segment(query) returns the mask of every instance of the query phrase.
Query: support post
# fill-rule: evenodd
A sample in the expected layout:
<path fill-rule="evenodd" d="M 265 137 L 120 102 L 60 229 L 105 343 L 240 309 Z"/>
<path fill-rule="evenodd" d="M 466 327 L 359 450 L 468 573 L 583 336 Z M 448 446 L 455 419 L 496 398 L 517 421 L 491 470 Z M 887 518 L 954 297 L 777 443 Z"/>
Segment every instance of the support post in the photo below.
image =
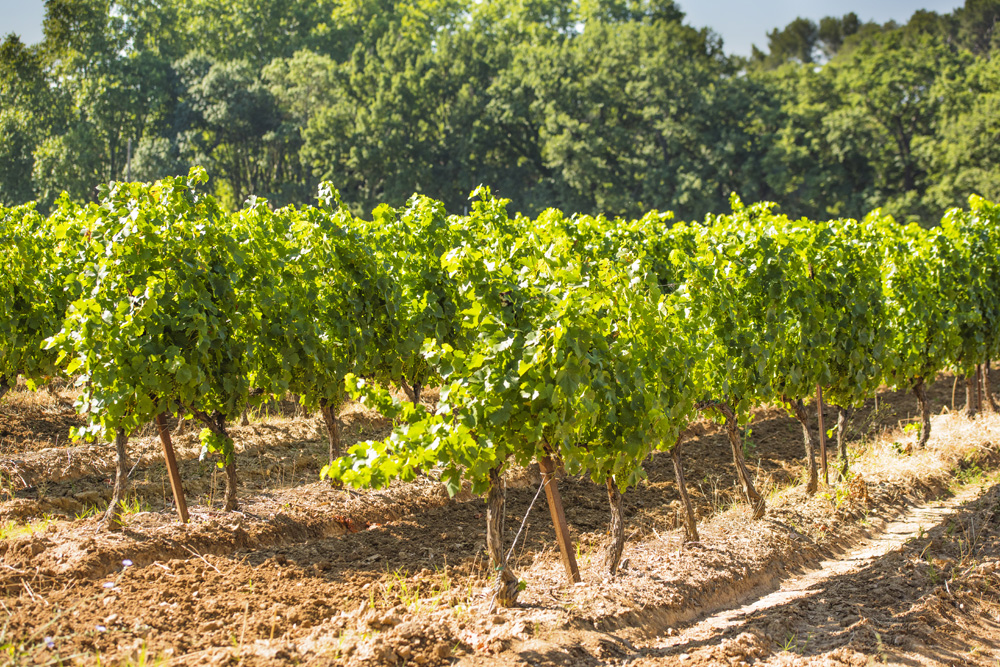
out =
<path fill-rule="evenodd" d="M 824 421 L 823 408 L 824 410 L 822 387 L 817 383 L 817 406 L 820 448 L 821 470 L 823 480 L 825 485 L 829 485 L 827 450 L 827 442 Z"/>
<path fill-rule="evenodd" d="M 976 394 L 977 412 L 986 412 L 984 405 L 982 389 L 982 366 L 977 364 L 976 369 Z"/>
<path fill-rule="evenodd" d="M 552 520 L 555 530 L 562 561 L 570 583 L 579 583 L 581 579 L 570 536 L 559 491 L 556 483 L 554 465 L 550 456 L 546 455 L 538 460 L 543 477 L 544 486 Z"/>
<path fill-rule="evenodd" d="M 188 523 L 189 517 L 186 502 L 172 443 L 163 414 L 158 414 L 155 419 L 171 486 L 178 514 L 182 523 Z"/>

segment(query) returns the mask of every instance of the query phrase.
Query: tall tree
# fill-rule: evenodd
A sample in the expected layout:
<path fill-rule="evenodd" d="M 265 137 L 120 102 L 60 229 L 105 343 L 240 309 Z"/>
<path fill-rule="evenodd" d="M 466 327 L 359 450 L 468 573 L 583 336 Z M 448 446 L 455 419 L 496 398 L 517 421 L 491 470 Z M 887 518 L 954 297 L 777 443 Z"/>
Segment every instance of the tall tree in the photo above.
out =
<path fill-rule="evenodd" d="M 294 127 L 284 121 L 276 99 L 255 67 L 248 60 L 216 61 L 200 54 L 193 54 L 177 65 L 186 88 L 185 103 L 191 115 L 189 128 L 182 138 L 184 150 L 192 161 L 206 165 L 218 173 L 225 185 L 226 204 L 239 207 L 251 195 L 277 197 L 280 203 L 283 188 L 295 184 L 299 178 L 297 154 L 298 137 Z"/>
<path fill-rule="evenodd" d="M 157 123 L 163 116 L 162 107 L 171 103 L 169 82 L 171 71 L 168 64 L 153 52 L 136 51 L 128 36 L 126 20 L 109 0 L 48 0 L 44 25 L 45 37 L 42 48 L 49 59 L 49 75 L 71 99 L 64 134 L 50 134 L 38 148 L 34 168 L 35 188 L 44 206 L 50 204 L 61 190 L 67 190 L 76 198 L 93 200 L 97 183 L 121 178 L 125 175 L 129 140 L 138 143 L 152 118 Z"/>
<path fill-rule="evenodd" d="M 944 80 L 935 89 L 936 96 L 944 100 L 936 125 L 935 137 L 919 146 L 918 152 L 928 171 L 927 206 L 934 209 L 944 209 L 962 204 L 974 193 L 994 201 L 1000 200 L 1000 144 L 997 139 L 1000 134 L 1000 59 L 995 57 L 990 59 L 980 59 L 969 66 L 965 76 L 951 80 Z"/>
<path fill-rule="evenodd" d="M 630 215 L 649 208 L 675 206 L 686 213 L 703 211 L 709 203 L 717 201 L 716 177 L 705 158 L 713 139 L 702 134 L 702 121 L 712 114 L 706 94 L 728 67 L 715 38 L 674 21 L 654 23 L 590 21 L 581 34 L 556 43 L 522 51 L 514 63 L 512 73 L 531 85 L 534 96 L 529 112 L 537 119 L 543 159 L 559 184 L 552 204 L 575 211 Z"/>
<path fill-rule="evenodd" d="M 47 136 L 61 131 L 68 100 L 66 96 L 50 85 L 46 74 L 44 57 L 38 48 L 26 46 L 16 35 L 10 34 L 0 42 L 0 205 L 12 205 L 26 202 L 35 198 L 35 189 L 31 179 L 34 162 L 34 152 Z"/>
<path fill-rule="evenodd" d="M 876 178 L 871 205 L 884 200 L 890 212 L 911 219 L 921 217 L 920 194 L 925 185 L 926 167 L 915 148 L 932 136 L 940 100 L 931 93 L 938 78 L 960 76 L 963 59 L 955 50 L 934 37 L 926 34 L 908 34 L 902 30 L 892 30 L 863 41 L 832 64 L 836 90 L 850 110 L 844 113 L 866 130 L 869 141 L 860 147 L 866 152 Z"/>

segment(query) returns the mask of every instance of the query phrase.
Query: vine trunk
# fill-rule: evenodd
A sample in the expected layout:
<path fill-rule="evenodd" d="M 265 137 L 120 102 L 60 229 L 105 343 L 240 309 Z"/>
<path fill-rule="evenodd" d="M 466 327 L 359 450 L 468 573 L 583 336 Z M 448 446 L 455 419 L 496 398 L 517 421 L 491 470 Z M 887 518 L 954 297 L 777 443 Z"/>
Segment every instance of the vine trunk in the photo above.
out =
<path fill-rule="evenodd" d="M 687 491 L 680 453 L 680 442 L 678 441 L 672 449 L 671 454 L 678 490 L 684 510 L 685 517 L 685 542 L 699 542 L 696 520 L 692 504 Z"/>
<path fill-rule="evenodd" d="M 606 485 L 611 512 L 611 518 L 609 529 L 611 539 L 604 554 L 604 565 L 610 575 L 615 576 L 623 552 L 625 541 L 625 519 L 623 509 L 622 496 L 612 476 L 607 476 Z"/>
<path fill-rule="evenodd" d="M 505 492 L 500 475 L 503 466 L 497 466 L 489 470 L 489 488 L 487 496 L 487 510 L 486 514 L 487 528 L 487 549 L 493 571 L 497 573 L 497 601 L 500 606 L 509 607 L 515 605 L 519 592 L 519 583 L 516 576 L 509 568 L 503 546 L 503 518 L 505 514 Z"/>
<path fill-rule="evenodd" d="M 124 498 L 124 489 L 127 482 L 128 469 L 126 445 L 129 437 L 124 430 L 119 428 L 116 432 L 115 437 L 116 465 L 116 476 L 112 496 L 105 514 L 100 523 L 100 529 L 114 529 L 122 526 L 122 502 Z"/>

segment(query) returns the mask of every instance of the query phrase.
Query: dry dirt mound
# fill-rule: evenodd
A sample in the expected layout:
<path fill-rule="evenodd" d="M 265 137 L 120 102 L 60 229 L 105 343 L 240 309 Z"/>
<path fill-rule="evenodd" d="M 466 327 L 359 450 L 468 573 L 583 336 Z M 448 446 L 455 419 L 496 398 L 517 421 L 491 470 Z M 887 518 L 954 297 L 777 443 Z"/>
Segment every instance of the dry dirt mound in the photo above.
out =
<path fill-rule="evenodd" d="M 621 576 L 610 579 L 596 566 L 608 516 L 604 490 L 583 479 L 564 478 L 560 482 L 585 584 L 567 588 L 554 548 L 554 535 L 544 507 L 536 508 L 513 560 L 526 585 L 520 609 L 489 612 L 491 590 L 483 558 L 484 506 L 479 498 L 448 499 L 432 477 L 369 494 L 346 492 L 315 481 L 325 447 L 312 422 L 299 419 L 253 424 L 244 431 L 240 454 L 246 482 L 240 514 L 211 511 L 212 472 L 190 456 L 181 465 L 187 486 L 207 485 L 192 494 L 193 524 L 182 528 L 174 523 L 167 505 L 130 515 L 126 532 L 95 535 L 94 520 L 60 521 L 0 541 L 0 583 L 6 623 L 0 645 L 6 642 L 12 659 L 26 664 L 53 659 L 91 663 L 100 655 L 104 664 L 155 654 L 174 664 L 443 664 L 447 663 L 592 664 L 672 657 L 655 638 L 709 610 L 772 589 L 807 568 L 851 548 L 900 511 L 946 493 L 952 472 L 964 461 L 987 461 L 1000 437 L 1000 419 L 978 421 L 970 427 L 956 417 L 938 416 L 930 450 L 909 457 L 899 442 L 904 433 L 861 446 L 853 480 L 808 499 L 792 482 L 800 475 L 801 430 L 778 411 L 762 411 L 752 437 L 758 480 L 773 489 L 767 520 L 753 523 L 732 499 L 728 449 L 714 425 L 699 423 L 684 448 L 701 517 L 702 544 L 681 547 L 668 456 L 650 461 L 650 480 L 626 495 L 629 538 Z M 514 531 L 536 492 L 531 470 L 509 480 L 507 526 Z M 39 499 L 21 498 L 0 504 L 0 513 L 21 506 L 25 514 L 54 498 L 72 497 L 72 484 L 105 483 L 85 476 L 53 484 Z M 148 503 L 165 483 L 155 464 L 140 460 L 131 490 Z M 363 414 L 345 414 L 352 438 L 368 437 L 382 427 Z M 776 651 L 765 633 L 756 645 L 743 635 L 748 651 Z M 897 416 L 905 415 L 905 397 L 897 396 Z"/>
<path fill-rule="evenodd" d="M 932 499 L 948 495 L 950 472 L 971 480 L 995 462 L 1000 438 L 1000 418 L 968 422 L 954 415 L 934 419 L 938 435 L 930 451 L 897 459 L 892 439 L 875 448 L 844 493 L 807 499 L 797 487 L 781 496 L 763 522 L 750 522 L 737 511 L 718 516 L 703 531 L 703 544 L 681 549 L 677 539 L 646 538 L 629 547 L 630 564 L 617 580 L 592 581 L 578 589 L 563 589 L 553 597 L 552 617 L 540 632 L 497 638 L 492 658 L 481 651 L 465 661 L 477 665 L 641 664 L 728 665 L 753 664 L 867 664 L 897 655 L 901 664 L 952 664 L 957 656 L 978 652 L 983 664 L 995 664 L 1000 639 L 996 579 L 988 579 L 1000 547 L 987 531 L 1000 496 L 996 487 L 977 500 L 981 484 L 942 505 Z M 976 590 L 991 592 L 971 604 L 969 587 L 954 589 L 943 574 L 960 561 L 968 569 L 976 560 L 984 564 L 973 568 Z M 506 611 L 528 628 L 543 613 L 530 609 Z M 940 607 L 942 599 L 955 602 L 940 619 L 922 610 Z M 551 573 L 554 583 L 560 573 L 551 560 L 536 569 Z M 729 611 L 689 625 L 701 616 L 719 608 Z M 926 649 L 932 643 L 950 648 L 940 651 Z M 952 552 L 938 558 L 934 549 Z M 906 521 L 894 522 L 901 510 Z M 523 574 L 534 582 L 532 569 Z"/>

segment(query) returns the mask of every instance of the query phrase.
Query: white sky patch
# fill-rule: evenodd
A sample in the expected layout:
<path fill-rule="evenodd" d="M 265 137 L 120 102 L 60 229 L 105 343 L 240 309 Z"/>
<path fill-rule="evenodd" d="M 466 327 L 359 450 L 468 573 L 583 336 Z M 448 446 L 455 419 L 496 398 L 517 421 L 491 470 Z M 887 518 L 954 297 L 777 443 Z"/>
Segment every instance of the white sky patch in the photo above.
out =
<path fill-rule="evenodd" d="M 721 36 L 727 53 L 749 56 L 753 43 L 766 52 L 767 34 L 771 29 L 783 27 L 799 16 L 817 21 L 825 16 L 838 16 L 854 11 L 863 22 L 872 20 L 882 23 L 891 20 L 904 24 L 919 8 L 946 14 L 965 4 L 958 0 L 871 0 L 864 2 L 837 0 L 815 0 L 808 2 L 788 0 L 761 0 L 757 2 L 742 0 L 678 0 L 679 5 L 686 15 L 685 22 L 697 28 L 708 27 Z M 0 38 L 12 32 L 18 34 L 26 44 L 41 42 L 44 11 L 44 0 L 0 0 Z"/>
<path fill-rule="evenodd" d="M 725 53 L 749 56 L 754 43 L 763 51 L 767 52 L 767 33 L 776 28 L 782 28 L 798 17 L 808 18 L 818 23 L 821 18 L 828 16 L 842 16 L 853 11 L 862 22 L 875 21 L 882 24 L 892 19 L 901 24 L 906 23 L 915 11 L 923 9 L 946 15 L 965 3 L 960 0 L 922 0 L 918 2 L 903 0 L 871 0 L 864 2 L 837 0 L 817 0 L 806 2 L 787 0 L 766 0 L 755 2 L 740 0 L 676 0 L 686 15 L 685 22 L 694 27 L 709 27 L 723 38 Z"/>

